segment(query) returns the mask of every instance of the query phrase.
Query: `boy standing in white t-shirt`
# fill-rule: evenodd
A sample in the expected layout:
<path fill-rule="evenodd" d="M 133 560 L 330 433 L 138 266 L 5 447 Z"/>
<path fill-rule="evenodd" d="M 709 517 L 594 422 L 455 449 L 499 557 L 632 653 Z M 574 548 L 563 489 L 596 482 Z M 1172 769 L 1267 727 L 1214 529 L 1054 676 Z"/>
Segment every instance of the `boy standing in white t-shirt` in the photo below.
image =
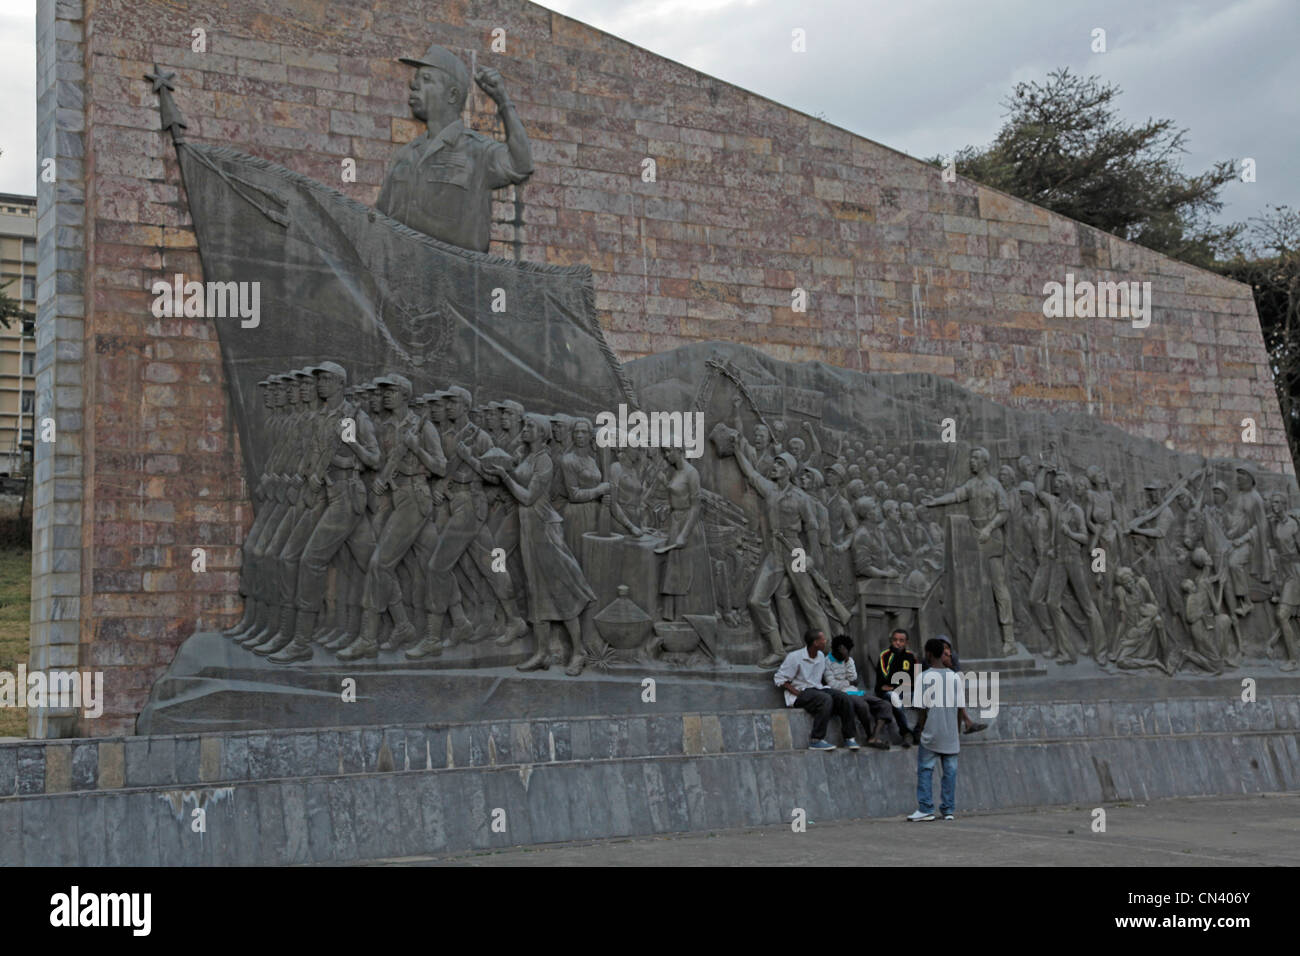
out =
<path fill-rule="evenodd" d="M 932 792 L 933 773 L 936 763 L 942 763 L 940 811 L 945 820 L 954 820 L 956 783 L 960 745 L 959 712 L 962 700 L 960 678 L 951 668 L 951 647 L 944 637 L 939 637 L 925 642 L 926 665 L 920 676 L 921 713 L 916 728 L 918 742 L 917 810 L 907 817 L 908 822 L 934 821 L 935 817 Z"/>

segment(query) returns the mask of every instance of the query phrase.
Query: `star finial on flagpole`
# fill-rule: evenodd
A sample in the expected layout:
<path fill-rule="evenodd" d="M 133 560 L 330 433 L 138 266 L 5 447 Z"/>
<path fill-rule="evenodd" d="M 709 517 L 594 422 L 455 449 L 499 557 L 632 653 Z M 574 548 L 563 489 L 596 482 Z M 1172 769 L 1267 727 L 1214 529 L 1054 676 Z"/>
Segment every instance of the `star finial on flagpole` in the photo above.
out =
<path fill-rule="evenodd" d="M 152 73 L 145 73 L 144 78 L 152 83 L 154 92 L 159 95 L 159 104 L 162 130 L 171 132 L 174 144 L 183 141 L 183 130 L 187 128 L 187 124 L 171 95 L 175 88 L 172 81 L 176 72 L 163 71 L 155 62 Z"/>
<path fill-rule="evenodd" d="M 152 73 L 145 74 L 144 78 L 152 82 L 153 86 L 153 90 L 156 94 L 165 89 L 173 92 L 175 88 L 171 81 L 175 77 L 175 73 L 162 71 L 155 62 Z"/>

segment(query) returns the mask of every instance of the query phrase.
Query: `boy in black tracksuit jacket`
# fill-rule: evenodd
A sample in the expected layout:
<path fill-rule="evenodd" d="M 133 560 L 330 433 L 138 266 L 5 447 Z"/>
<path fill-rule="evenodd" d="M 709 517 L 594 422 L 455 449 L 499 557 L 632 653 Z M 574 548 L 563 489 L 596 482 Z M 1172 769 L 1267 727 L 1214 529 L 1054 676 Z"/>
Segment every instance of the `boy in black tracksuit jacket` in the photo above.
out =
<path fill-rule="evenodd" d="M 889 646 L 882 651 L 876 663 L 875 672 L 875 691 L 878 696 L 890 701 L 892 711 L 903 747 L 910 747 L 915 735 L 902 708 L 893 705 L 893 701 L 887 695 L 896 688 L 901 678 L 897 677 L 900 673 L 906 673 L 909 681 L 908 694 L 912 682 L 916 681 L 916 657 L 907 650 L 908 634 L 902 629 L 892 632 Z"/>

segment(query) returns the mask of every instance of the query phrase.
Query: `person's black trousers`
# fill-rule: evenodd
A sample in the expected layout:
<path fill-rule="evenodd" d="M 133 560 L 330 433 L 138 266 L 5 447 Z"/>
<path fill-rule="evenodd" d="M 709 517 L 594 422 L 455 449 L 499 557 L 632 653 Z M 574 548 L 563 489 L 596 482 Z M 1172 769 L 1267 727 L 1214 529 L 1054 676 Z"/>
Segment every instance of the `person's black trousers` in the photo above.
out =
<path fill-rule="evenodd" d="M 840 719 L 842 733 L 845 740 L 856 736 L 856 729 L 852 699 L 841 691 L 824 688 L 807 688 L 797 695 L 794 705 L 810 713 L 813 718 L 813 726 L 810 737 L 812 741 L 825 739 L 830 717 L 835 716 Z"/>
<path fill-rule="evenodd" d="M 861 696 L 847 695 L 850 700 L 854 709 L 858 724 L 862 727 L 867 737 L 871 737 L 877 721 L 890 719 L 890 705 L 880 698 L 868 695 Z"/>
<path fill-rule="evenodd" d="M 890 705 L 900 736 L 905 733 L 914 734 L 913 728 L 909 726 L 905 712 L 902 708 Z"/>

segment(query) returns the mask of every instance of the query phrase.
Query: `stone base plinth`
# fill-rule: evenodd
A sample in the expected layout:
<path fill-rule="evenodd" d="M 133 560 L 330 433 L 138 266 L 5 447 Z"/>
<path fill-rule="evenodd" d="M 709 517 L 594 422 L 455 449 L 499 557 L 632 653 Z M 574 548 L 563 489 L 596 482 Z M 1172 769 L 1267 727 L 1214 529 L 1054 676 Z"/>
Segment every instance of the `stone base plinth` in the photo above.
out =
<path fill-rule="evenodd" d="M 136 725 L 139 734 L 370 725 L 439 721 L 506 720 L 614 714 L 631 715 L 698 710 L 725 711 L 769 707 L 778 701 L 770 670 L 748 665 L 685 669 L 668 660 L 616 661 L 603 668 L 591 665 L 578 677 L 566 677 L 562 666 L 524 674 L 513 666 L 529 657 L 526 650 L 505 648 L 485 667 L 484 649 L 492 643 L 455 647 L 438 657 L 412 663 L 398 650 L 380 652 L 378 659 L 346 663 L 317 647 L 315 659 L 288 666 L 274 664 L 217 633 L 205 632 L 188 638 L 164 676 L 156 683 Z M 644 699 L 653 688 L 653 702 Z"/>
<path fill-rule="evenodd" d="M 792 810 L 801 807 L 812 821 L 903 815 L 915 807 L 917 750 L 808 752 L 810 718 L 801 711 L 769 708 L 729 713 L 673 713 L 647 704 L 644 714 L 284 731 L 238 731 L 0 744 L 0 865 L 270 865 L 353 862 L 567 841 L 790 823 Z M 1300 789 L 1300 701 L 1293 682 L 1270 677 L 1252 704 L 1217 692 L 1162 699 L 1005 702 L 986 732 L 962 737 L 957 811 L 1069 805 L 1087 807 L 1180 796 L 1280 792 Z M 206 833 L 191 829 L 193 810 L 205 808 Z M 1094 690 L 1103 696 L 1110 681 L 1101 678 Z"/>

